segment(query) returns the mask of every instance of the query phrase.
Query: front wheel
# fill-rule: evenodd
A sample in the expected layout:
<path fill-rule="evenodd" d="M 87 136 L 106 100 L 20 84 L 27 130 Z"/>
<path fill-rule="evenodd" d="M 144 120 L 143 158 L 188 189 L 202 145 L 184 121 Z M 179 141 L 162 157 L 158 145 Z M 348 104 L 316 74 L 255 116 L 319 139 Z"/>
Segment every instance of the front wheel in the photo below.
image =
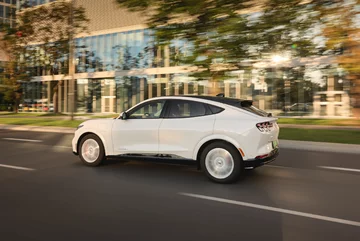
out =
<path fill-rule="evenodd" d="M 97 166 L 101 164 L 101 163 L 105 158 L 105 153 L 104 148 L 102 142 L 99 137 L 93 134 L 87 134 L 81 141 L 79 147 L 79 156 L 81 160 L 85 165 L 90 166 Z"/>
<path fill-rule="evenodd" d="M 237 181 L 241 175 L 243 167 L 242 163 L 242 159 L 239 152 L 235 148 L 228 144 L 220 142 L 212 143 L 206 147 L 201 154 L 200 161 L 201 167 L 204 171 L 209 179 L 215 182 L 220 183 L 231 183 Z"/>

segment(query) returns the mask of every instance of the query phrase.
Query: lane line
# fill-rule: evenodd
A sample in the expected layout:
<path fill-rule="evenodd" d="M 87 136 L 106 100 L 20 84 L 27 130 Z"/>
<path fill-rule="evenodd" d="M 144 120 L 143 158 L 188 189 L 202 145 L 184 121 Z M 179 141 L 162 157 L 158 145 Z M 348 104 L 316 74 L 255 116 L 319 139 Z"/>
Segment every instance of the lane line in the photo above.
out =
<path fill-rule="evenodd" d="M 343 168 L 339 167 L 323 166 L 322 166 L 318 166 L 321 168 L 326 169 L 336 170 L 345 171 L 356 172 L 360 172 L 360 169 Z"/>
<path fill-rule="evenodd" d="M 321 220 L 326 221 L 343 224 L 355 226 L 360 227 L 360 222 L 336 218 L 325 216 L 308 213 L 296 211 L 268 206 L 238 201 L 233 200 L 214 197 L 208 196 L 189 193 L 177 193 L 184 196 L 185 196 L 214 201 L 242 206 L 270 211 L 287 214 L 304 217 Z"/>
<path fill-rule="evenodd" d="M 73 147 L 65 146 L 54 146 L 54 148 L 71 148 Z"/>
<path fill-rule="evenodd" d="M 32 142 L 44 142 L 41 140 L 27 139 L 13 138 L 3 138 L 1 139 L 13 141 L 17 141 Z"/>
<path fill-rule="evenodd" d="M 22 167 L 18 166 L 14 166 L 10 165 L 0 164 L 0 167 L 15 169 L 27 171 L 35 171 L 35 169 L 31 168 Z"/>
<path fill-rule="evenodd" d="M 264 165 L 264 167 L 271 167 L 275 168 L 290 169 L 299 169 L 301 168 L 289 167 L 284 166 L 272 165 Z"/>

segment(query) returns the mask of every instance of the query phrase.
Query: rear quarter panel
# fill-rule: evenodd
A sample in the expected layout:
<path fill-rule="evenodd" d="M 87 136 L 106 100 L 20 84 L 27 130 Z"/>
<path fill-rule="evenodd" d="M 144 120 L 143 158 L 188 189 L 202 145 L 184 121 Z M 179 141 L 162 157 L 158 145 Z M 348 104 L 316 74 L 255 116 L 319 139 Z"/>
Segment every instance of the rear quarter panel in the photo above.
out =
<path fill-rule="evenodd" d="M 249 113 L 249 114 L 244 111 L 237 110 L 231 109 L 227 109 L 216 116 L 216 121 L 214 127 L 214 135 L 225 136 L 234 143 L 237 148 L 241 148 L 244 154 L 243 159 L 244 160 L 253 158 L 256 152 L 257 145 L 259 141 L 259 131 L 256 127 L 256 123 L 258 123 L 260 118 L 259 117 Z"/>

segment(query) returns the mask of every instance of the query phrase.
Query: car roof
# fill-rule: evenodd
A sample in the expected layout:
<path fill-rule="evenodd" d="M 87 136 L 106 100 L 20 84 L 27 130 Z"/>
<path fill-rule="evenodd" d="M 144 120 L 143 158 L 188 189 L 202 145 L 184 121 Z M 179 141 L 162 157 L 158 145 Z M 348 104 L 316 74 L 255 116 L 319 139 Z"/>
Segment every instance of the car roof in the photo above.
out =
<path fill-rule="evenodd" d="M 239 107 L 243 105 L 245 103 L 249 106 L 251 106 L 253 102 L 252 100 L 248 100 L 242 99 L 232 98 L 220 96 L 197 95 L 196 95 L 171 95 L 167 96 L 157 97 L 154 98 L 161 99 L 167 99 L 165 98 L 172 99 L 184 99 L 182 98 L 189 99 L 198 99 L 208 101 L 219 102 L 217 103 L 225 104 L 237 107 Z"/>

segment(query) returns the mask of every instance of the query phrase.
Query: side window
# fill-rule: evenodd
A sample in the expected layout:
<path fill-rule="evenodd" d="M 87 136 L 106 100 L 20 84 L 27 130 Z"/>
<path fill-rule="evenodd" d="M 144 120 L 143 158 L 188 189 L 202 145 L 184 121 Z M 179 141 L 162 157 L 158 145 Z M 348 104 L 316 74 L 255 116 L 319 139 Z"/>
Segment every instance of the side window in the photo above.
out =
<path fill-rule="evenodd" d="M 160 118 L 161 113 L 163 109 L 165 102 L 165 100 L 160 100 L 156 101 L 152 101 L 141 106 L 140 106 L 132 111 L 131 112 L 129 115 L 128 119 L 153 119 Z"/>
<path fill-rule="evenodd" d="M 212 105 L 208 105 L 209 109 L 211 110 L 212 114 L 216 114 L 222 112 L 224 109 L 220 107 Z"/>
<path fill-rule="evenodd" d="M 210 114 L 211 114 L 209 110 L 203 103 L 194 101 L 178 100 L 172 100 L 170 106 L 168 117 L 169 118 L 182 118 L 191 117 L 204 116 Z"/>

